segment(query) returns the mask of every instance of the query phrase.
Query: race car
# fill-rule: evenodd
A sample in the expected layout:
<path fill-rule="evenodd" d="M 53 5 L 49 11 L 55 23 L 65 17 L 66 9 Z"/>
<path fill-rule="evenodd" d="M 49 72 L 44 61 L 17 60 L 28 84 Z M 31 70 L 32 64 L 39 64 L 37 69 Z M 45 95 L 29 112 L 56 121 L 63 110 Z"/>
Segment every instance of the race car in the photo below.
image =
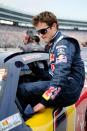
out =
<path fill-rule="evenodd" d="M 47 131 L 87 131 L 87 60 L 84 59 L 85 65 L 85 82 L 84 87 L 81 93 L 79 100 L 74 104 L 70 106 L 62 108 L 63 109 L 57 108 L 59 109 L 53 108 L 47 108 L 37 113 L 36 113 L 31 117 L 29 117 L 26 121 L 23 117 L 23 115 L 20 110 L 18 103 L 20 104 L 17 97 L 17 93 L 19 85 L 24 82 L 26 83 L 39 81 L 43 81 L 44 80 L 43 76 L 42 78 L 38 75 L 33 72 L 33 70 L 36 66 L 40 69 L 47 70 L 49 70 L 49 57 L 48 53 L 40 52 L 33 52 L 29 53 L 19 52 L 13 53 L 15 52 L 3 52 L 5 53 L 0 53 L 0 131 Z"/>

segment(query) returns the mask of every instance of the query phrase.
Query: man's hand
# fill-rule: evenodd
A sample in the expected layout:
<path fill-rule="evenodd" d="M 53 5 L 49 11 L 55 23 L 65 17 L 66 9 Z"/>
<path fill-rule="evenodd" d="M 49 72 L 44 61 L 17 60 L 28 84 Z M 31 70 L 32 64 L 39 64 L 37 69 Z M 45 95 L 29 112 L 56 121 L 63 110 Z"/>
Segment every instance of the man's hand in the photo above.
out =
<path fill-rule="evenodd" d="M 41 110 L 46 108 L 43 104 L 39 103 L 37 105 L 33 107 L 34 112 L 37 112 Z"/>

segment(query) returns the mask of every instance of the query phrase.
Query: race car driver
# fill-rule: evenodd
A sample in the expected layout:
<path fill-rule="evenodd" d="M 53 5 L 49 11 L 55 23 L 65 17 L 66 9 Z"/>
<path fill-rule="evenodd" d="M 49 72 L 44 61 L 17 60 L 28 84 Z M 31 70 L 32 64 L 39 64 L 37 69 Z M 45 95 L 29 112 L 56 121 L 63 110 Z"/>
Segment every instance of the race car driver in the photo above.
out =
<path fill-rule="evenodd" d="M 78 100 L 81 93 L 82 88 L 83 88 L 85 77 L 84 63 L 83 62 L 80 55 L 80 47 L 78 41 L 75 39 L 64 35 L 60 32 L 58 30 L 58 21 L 56 17 L 53 13 L 48 11 L 44 11 L 37 15 L 33 18 L 32 23 L 35 27 L 39 35 L 44 41 L 46 45 L 46 50 L 49 51 L 49 54 L 52 73 L 52 79 L 49 81 L 45 81 L 45 84 L 41 84 L 43 83 L 43 81 L 38 83 L 38 82 L 34 84 L 33 82 L 32 89 L 34 90 L 29 90 L 29 86 L 31 87 L 31 85 L 27 85 L 25 91 L 31 94 L 35 92 L 35 94 L 37 94 L 38 99 L 41 94 L 41 99 L 39 99 L 39 102 L 33 107 L 33 111 L 36 112 L 37 112 L 47 107 L 53 106 L 56 107 L 65 107 L 73 104 Z M 43 89 L 43 93 L 39 94 L 41 89 Z M 39 88 L 39 93 L 37 93 Z M 26 99 L 30 99 L 30 97 Z"/>

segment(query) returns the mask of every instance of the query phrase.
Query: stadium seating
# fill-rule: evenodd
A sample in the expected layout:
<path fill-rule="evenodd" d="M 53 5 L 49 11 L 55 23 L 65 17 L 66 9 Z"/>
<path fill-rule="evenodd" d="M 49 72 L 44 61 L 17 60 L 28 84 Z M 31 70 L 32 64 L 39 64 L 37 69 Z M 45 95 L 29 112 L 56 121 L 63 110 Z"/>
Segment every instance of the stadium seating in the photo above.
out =
<path fill-rule="evenodd" d="M 16 26 L 4 25 L 0 25 L 0 47 L 9 47 L 14 48 L 18 47 L 23 44 L 23 36 L 24 32 L 29 28 L 25 27 L 20 27 Z M 75 38 L 79 41 L 80 44 L 84 42 L 87 42 L 87 31 L 83 31 L 69 30 L 61 30 L 61 32 L 67 35 L 71 36 Z"/>

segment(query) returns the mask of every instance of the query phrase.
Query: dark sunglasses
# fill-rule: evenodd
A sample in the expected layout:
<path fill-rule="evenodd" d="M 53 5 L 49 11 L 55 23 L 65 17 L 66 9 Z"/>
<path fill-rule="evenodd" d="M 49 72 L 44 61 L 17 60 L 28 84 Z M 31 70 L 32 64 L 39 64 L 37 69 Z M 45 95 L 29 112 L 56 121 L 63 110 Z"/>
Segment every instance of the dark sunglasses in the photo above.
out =
<path fill-rule="evenodd" d="M 47 29 L 51 27 L 51 26 L 48 27 L 37 31 L 38 34 L 43 34 L 43 35 L 47 33 Z"/>

